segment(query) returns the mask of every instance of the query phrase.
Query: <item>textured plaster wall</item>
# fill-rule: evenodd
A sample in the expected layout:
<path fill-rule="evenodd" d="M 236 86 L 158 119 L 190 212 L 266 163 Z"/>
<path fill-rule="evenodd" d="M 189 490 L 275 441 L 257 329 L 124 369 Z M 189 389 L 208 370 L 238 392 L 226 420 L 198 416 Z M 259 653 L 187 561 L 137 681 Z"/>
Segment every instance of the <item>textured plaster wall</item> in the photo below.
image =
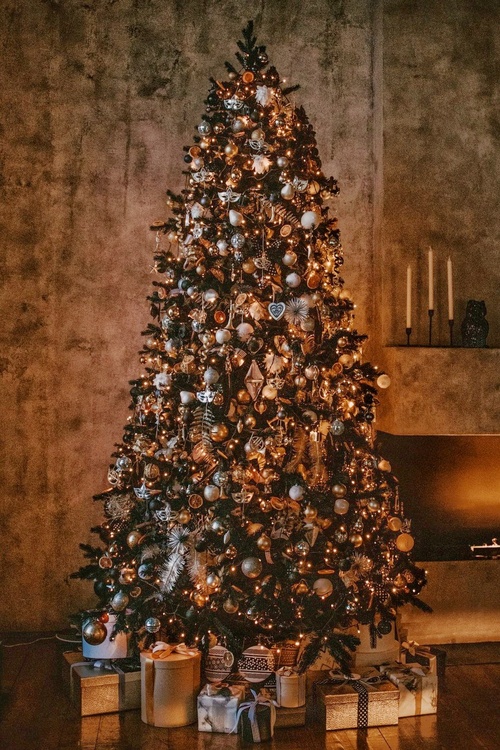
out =
<path fill-rule="evenodd" d="M 101 506 L 92 504 L 91 495 L 105 488 L 106 465 L 127 416 L 129 379 L 139 374 L 140 333 L 147 321 L 153 239 L 148 222 L 164 215 L 164 187 L 181 188 L 182 145 L 189 142 L 201 112 L 209 75 L 222 75 L 224 59 L 231 59 L 242 27 L 252 16 L 275 64 L 290 81 L 302 84 L 295 99 L 305 106 L 315 127 L 326 171 L 339 177 L 343 189 L 338 204 L 347 256 L 346 281 L 359 302 L 359 329 L 373 329 L 374 298 L 366 276 L 371 277 L 373 221 L 373 3 L 363 0 L 264 1 L 260 2 L 145 0 L 3 0 L 0 36 L 2 64 L 1 99 L 2 174 L 0 188 L 2 281 L 0 362 L 2 374 L 1 570 L 0 624 L 5 629 L 41 629 L 62 626 L 68 613 L 93 601 L 90 585 L 67 581 L 67 575 L 81 564 L 78 542 L 92 540 L 89 529 L 100 517 Z"/>

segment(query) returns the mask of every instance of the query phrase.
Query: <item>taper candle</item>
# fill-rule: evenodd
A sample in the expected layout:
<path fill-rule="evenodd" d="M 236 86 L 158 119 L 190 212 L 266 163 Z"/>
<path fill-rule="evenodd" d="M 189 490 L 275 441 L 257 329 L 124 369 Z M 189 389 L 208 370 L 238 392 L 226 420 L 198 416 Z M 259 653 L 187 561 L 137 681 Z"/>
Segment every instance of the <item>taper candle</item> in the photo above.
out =
<path fill-rule="evenodd" d="M 411 290 L 412 274 L 412 270 L 410 265 L 408 265 L 407 269 L 407 273 L 406 308 L 406 328 L 411 328 Z"/>
<path fill-rule="evenodd" d="M 448 257 L 447 264 L 447 272 L 448 294 L 448 319 L 453 321 L 454 317 L 454 312 L 453 291 L 452 268 L 452 264 L 451 257 Z"/>
<path fill-rule="evenodd" d="M 428 258 L 428 275 L 429 279 L 428 298 L 428 310 L 434 310 L 434 285 L 433 262 L 433 251 L 431 247 L 429 247 Z"/>

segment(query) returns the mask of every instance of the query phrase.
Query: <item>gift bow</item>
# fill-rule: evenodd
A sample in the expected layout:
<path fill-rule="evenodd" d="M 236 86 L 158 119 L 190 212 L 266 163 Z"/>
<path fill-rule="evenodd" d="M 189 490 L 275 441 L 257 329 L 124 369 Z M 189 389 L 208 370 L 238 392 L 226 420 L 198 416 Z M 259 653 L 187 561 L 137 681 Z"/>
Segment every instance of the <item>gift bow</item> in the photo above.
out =
<path fill-rule="evenodd" d="M 422 646 L 417 642 L 413 640 L 409 641 L 403 641 L 401 644 L 402 649 L 408 651 L 414 657 L 416 653 L 418 651 L 430 652 L 430 647 L 426 646 Z"/>
<path fill-rule="evenodd" d="M 294 667 L 282 667 L 276 671 L 276 675 L 278 675 L 284 677 L 289 677 L 297 675 L 298 673 L 297 669 Z"/>
<path fill-rule="evenodd" d="M 156 642 L 151 649 L 151 658 L 160 660 L 168 658 L 173 652 L 192 657 L 199 653 L 197 649 L 190 649 L 185 643 L 175 644 L 169 644 L 162 642 Z"/>
<path fill-rule="evenodd" d="M 350 676 L 335 670 L 329 670 L 328 676 L 317 682 L 316 684 L 333 684 L 340 683 L 339 686 L 346 684 L 350 684 L 354 687 L 357 685 L 368 686 L 378 684 L 384 680 L 384 675 L 374 675 L 367 677 L 362 677 L 359 675 L 352 675 Z"/>
<path fill-rule="evenodd" d="M 269 706 L 271 714 L 271 737 L 273 735 L 276 718 L 276 710 L 277 702 L 269 698 L 262 693 L 257 694 L 255 690 L 251 690 L 254 700 L 241 703 L 237 712 L 235 724 L 230 733 L 236 732 L 238 727 L 239 721 L 243 711 L 248 710 L 248 716 L 251 728 L 253 741 L 257 743 L 261 741 L 260 732 L 257 719 L 257 708 L 260 706 Z"/>
<path fill-rule="evenodd" d="M 219 681 L 214 683 L 208 683 L 206 686 L 206 692 L 208 696 L 213 696 L 217 695 L 224 689 L 229 690 L 232 696 L 238 695 L 241 691 L 241 686 L 232 686 L 227 683 Z"/>

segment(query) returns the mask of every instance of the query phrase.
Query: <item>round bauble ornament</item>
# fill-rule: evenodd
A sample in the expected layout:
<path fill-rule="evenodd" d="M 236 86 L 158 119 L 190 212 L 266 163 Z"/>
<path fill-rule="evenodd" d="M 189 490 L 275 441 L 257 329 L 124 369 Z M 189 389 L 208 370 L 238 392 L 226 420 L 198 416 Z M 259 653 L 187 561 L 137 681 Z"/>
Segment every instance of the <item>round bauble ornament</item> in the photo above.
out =
<path fill-rule="evenodd" d="M 306 378 L 304 376 L 300 375 L 294 378 L 294 384 L 299 388 L 304 388 L 307 382 Z"/>
<path fill-rule="evenodd" d="M 333 435 L 339 436 L 343 434 L 345 430 L 345 426 L 343 422 L 337 419 L 332 422 L 330 429 Z"/>
<path fill-rule="evenodd" d="M 98 564 L 101 569 L 109 569 L 113 567 L 113 562 L 112 560 L 109 556 L 105 555 L 100 558 L 99 559 Z"/>
<path fill-rule="evenodd" d="M 227 329 L 220 329 L 216 331 L 215 337 L 218 344 L 224 344 L 229 342 L 231 338 L 231 331 Z"/>
<path fill-rule="evenodd" d="M 127 543 L 131 550 L 138 545 L 142 538 L 142 533 L 136 529 L 132 530 L 127 536 Z"/>
<path fill-rule="evenodd" d="M 413 548 L 415 543 L 414 539 L 410 534 L 406 533 L 401 533 L 396 539 L 396 546 L 400 551 L 404 552 L 408 552 Z"/>
<path fill-rule="evenodd" d="M 297 261 L 297 254 L 291 250 L 287 252 L 283 256 L 282 260 L 283 264 L 290 267 L 291 266 L 295 265 Z"/>
<path fill-rule="evenodd" d="M 226 321 L 227 317 L 226 313 L 222 310 L 216 310 L 214 314 L 214 319 L 217 324 L 222 324 Z"/>
<path fill-rule="evenodd" d="M 215 335 L 211 332 L 206 332 L 200 337 L 202 343 L 204 347 L 208 348 L 212 346 L 214 346 L 213 345 L 215 341 Z"/>
<path fill-rule="evenodd" d="M 286 184 L 285 184 L 281 190 L 281 196 L 286 200 L 290 200 L 294 197 L 295 193 L 295 190 L 292 184 L 288 183 Z"/>
<path fill-rule="evenodd" d="M 376 381 L 378 387 L 384 389 L 388 388 L 390 386 L 391 382 L 391 381 L 390 377 L 386 374 L 382 374 L 380 375 L 379 375 Z"/>
<path fill-rule="evenodd" d="M 267 551 L 270 550 L 272 542 L 271 543 L 271 538 L 265 534 L 264 534 L 259 537 L 258 538 L 256 542 L 258 548 L 263 551 Z"/>
<path fill-rule="evenodd" d="M 375 512 L 379 510 L 380 506 L 380 505 L 379 501 L 375 498 L 370 498 L 367 503 L 367 507 L 371 512 Z"/>
<path fill-rule="evenodd" d="M 254 328 L 251 324 L 242 322 L 238 325 L 236 329 L 238 335 L 241 341 L 246 342 L 251 337 L 254 332 Z"/>
<path fill-rule="evenodd" d="M 203 377 L 204 381 L 207 385 L 212 385 L 217 383 L 220 377 L 219 372 L 215 368 L 209 367 L 204 373 Z"/>
<path fill-rule="evenodd" d="M 307 189 L 307 193 L 310 195 L 316 195 L 320 192 L 321 188 L 319 183 L 315 180 L 311 180 L 308 184 Z"/>
<path fill-rule="evenodd" d="M 349 510 L 349 502 L 342 498 L 336 498 L 334 505 L 334 510 L 336 514 L 342 515 L 346 514 Z"/>
<path fill-rule="evenodd" d="M 239 606 L 237 602 L 230 598 L 229 598 L 224 601 L 223 606 L 224 611 L 229 614 L 233 614 L 237 612 L 239 608 Z"/>
<path fill-rule="evenodd" d="M 234 660 L 234 655 L 228 649 L 221 645 L 216 645 L 208 650 L 205 661 L 205 667 L 204 671 L 206 677 L 209 682 L 220 682 L 230 675 Z"/>
<path fill-rule="evenodd" d="M 247 577 L 251 579 L 257 578 L 261 573 L 263 568 L 262 563 L 260 559 L 256 557 L 247 557 L 242 561 L 241 566 L 242 573 Z"/>
<path fill-rule="evenodd" d="M 180 391 L 180 398 L 181 404 L 185 405 L 189 405 L 195 402 L 196 401 L 196 397 L 194 393 L 189 391 Z"/>
<path fill-rule="evenodd" d="M 224 151 L 225 155 L 229 158 L 233 158 L 238 152 L 238 146 L 233 142 L 227 142 L 229 143 L 225 146 Z"/>
<path fill-rule="evenodd" d="M 206 580 L 207 587 L 213 591 L 219 588 L 221 583 L 221 580 L 219 576 L 215 573 L 212 572 L 207 575 Z"/>
<path fill-rule="evenodd" d="M 215 134 L 221 134 L 224 130 L 224 124 L 220 122 L 216 122 L 213 126 L 213 130 Z M 210 102 L 212 103 L 216 103 L 216 101 L 214 102 Z"/>
<path fill-rule="evenodd" d="M 288 494 L 291 499 L 295 501 L 299 501 L 303 499 L 304 493 L 304 488 L 300 485 L 293 485 L 289 490 Z"/>
<path fill-rule="evenodd" d="M 210 123 L 206 121 L 204 121 L 199 124 L 197 129 L 201 136 L 202 135 L 209 135 L 212 131 L 212 127 Z"/>
<path fill-rule="evenodd" d="M 251 621 L 256 621 L 258 618 L 260 613 L 258 607 L 254 605 L 252 605 L 246 610 L 245 614 L 247 618 Z"/>
<path fill-rule="evenodd" d="M 307 522 L 313 521 L 317 516 L 317 512 L 318 513 L 316 508 L 310 506 L 306 506 L 304 510 L 304 516 Z"/>
<path fill-rule="evenodd" d="M 277 159 L 277 166 L 283 169 L 284 168 L 288 165 L 288 158 L 285 156 L 279 156 Z"/>
<path fill-rule="evenodd" d="M 240 118 L 236 118 L 232 121 L 231 126 L 231 128 L 234 133 L 238 133 L 242 132 L 245 128 L 245 121 Z"/>
<path fill-rule="evenodd" d="M 228 437 L 229 433 L 228 427 L 223 423 L 217 423 L 212 425 L 210 429 L 210 435 L 211 439 L 215 442 L 223 442 Z"/>
<path fill-rule="evenodd" d="M 118 591 L 113 597 L 111 601 L 111 605 L 113 609 L 117 612 L 123 611 L 127 606 L 129 602 L 129 597 L 126 593 L 122 591 Z"/>
<path fill-rule="evenodd" d="M 399 517 L 393 516 L 395 517 L 390 517 L 388 520 L 388 526 L 391 531 L 397 532 L 401 530 L 403 523 L 402 525 L 402 521 Z"/>
<path fill-rule="evenodd" d="M 391 465 L 389 461 L 385 459 L 382 459 L 378 462 L 377 466 L 380 471 L 389 472 L 391 471 Z"/>
<path fill-rule="evenodd" d="M 239 212 L 233 209 L 232 208 L 229 212 L 229 221 L 232 226 L 241 226 L 244 222 L 244 215 Z"/>
<path fill-rule="evenodd" d="M 227 529 L 227 528 L 222 518 L 215 518 L 211 521 L 210 525 L 210 529 L 216 533 L 220 535 L 222 535 Z"/>
<path fill-rule="evenodd" d="M 242 264 L 242 268 L 245 273 L 249 273 L 250 274 L 255 272 L 256 268 L 256 266 L 253 260 L 254 259 L 248 258 Z"/>
<path fill-rule="evenodd" d="M 244 247 L 246 240 L 244 235 L 239 233 L 237 233 L 232 236 L 231 240 L 231 244 L 234 249 L 240 250 Z"/>
<path fill-rule="evenodd" d="M 205 302 L 211 304 L 215 303 L 218 299 L 219 298 L 219 294 L 216 290 L 212 289 L 207 289 L 203 294 L 203 298 Z"/>
<path fill-rule="evenodd" d="M 251 396 L 247 389 L 241 389 L 237 392 L 236 397 L 238 403 L 244 404 L 248 404 L 252 401 Z"/>
<path fill-rule="evenodd" d="M 344 484 L 338 483 L 337 483 L 332 486 L 331 490 L 333 495 L 337 498 L 344 498 L 347 493 L 347 488 Z"/>
<path fill-rule="evenodd" d="M 159 477 L 160 473 L 160 469 L 158 465 L 153 463 L 145 464 L 144 471 L 144 475 L 146 479 L 151 480 L 155 480 Z"/>
<path fill-rule="evenodd" d="M 285 280 L 287 285 L 291 288 L 296 288 L 300 285 L 302 280 L 301 277 L 296 273 L 294 272 L 287 275 Z"/>
<path fill-rule="evenodd" d="M 191 519 L 191 514 L 188 509 L 184 508 L 179 511 L 177 515 L 177 519 L 179 523 L 184 525 L 189 523 Z"/>
<path fill-rule="evenodd" d="M 138 575 L 140 579 L 145 580 L 150 580 L 154 574 L 154 570 L 153 566 L 149 563 L 142 563 L 138 568 Z"/>
<path fill-rule="evenodd" d="M 306 282 L 308 289 L 317 289 L 320 284 L 322 279 L 322 274 L 318 271 L 312 271 L 307 275 Z"/>
<path fill-rule="evenodd" d="M 309 587 L 305 580 L 302 580 L 293 586 L 293 590 L 296 595 L 304 595 L 308 593 L 309 591 Z"/>
<path fill-rule="evenodd" d="M 220 492 L 219 488 L 215 485 L 208 485 L 204 487 L 203 493 L 204 497 L 207 501 L 212 502 L 216 501 L 219 498 Z"/>
<path fill-rule="evenodd" d="M 318 366 L 314 365 L 309 365 L 311 366 L 306 367 L 304 371 L 304 373 L 307 379 L 311 380 L 315 380 L 317 379 L 319 374 L 319 370 Z"/>
<path fill-rule="evenodd" d="M 204 594 L 200 591 L 194 591 L 191 595 L 191 599 L 197 607 L 201 608 L 205 606 L 207 600 Z"/>
<path fill-rule="evenodd" d="M 314 582 L 313 586 L 313 590 L 316 595 L 322 598 L 325 598 L 329 596 L 333 593 L 333 584 L 331 580 L 326 578 L 319 578 Z"/>
<path fill-rule="evenodd" d="M 144 626 L 149 633 L 158 633 L 161 627 L 161 623 L 157 617 L 149 617 L 144 624 Z"/>
<path fill-rule="evenodd" d="M 297 555 L 301 557 L 306 557 L 310 550 L 310 546 L 308 542 L 304 540 L 299 540 L 294 546 L 294 550 Z"/>
<path fill-rule="evenodd" d="M 262 397 L 268 400 L 272 400 L 276 399 L 278 391 L 277 390 L 274 386 L 269 385 L 265 385 L 262 390 Z"/>
<path fill-rule="evenodd" d="M 256 425 L 256 418 L 252 415 L 247 415 L 244 420 L 244 425 L 249 429 L 253 429 Z"/>
<path fill-rule="evenodd" d="M 83 622 L 82 629 L 82 637 L 89 645 L 96 646 L 102 644 L 106 639 L 108 634 L 105 625 L 97 618 L 90 618 Z"/>
<path fill-rule="evenodd" d="M 356 533 L 350 535 L 349 540 L 353 545 L 356 548 L 361 546 L 363 542 L 363 538 L 360 534 Z"/>
<path fill-rule="evenodd" d="M 352 355 L 347 353 L 340 355 L 339 359 L 340 365 L 341 363 L 344 368 L 348 369 L 352 368 L 352 367 L 354 363 L 354 359 Z"/>
<path fill-rule="evenodd" d="M 304 229 L 309 230 L 316 228 L 319 224 L 321 220 L 321 216 L 317 213 L 313 211 L 306 211 L 301 218 L 301 224 Z"/>
<path fill-rule="evenodd" d="M 391 621 L 389 620 L 381 620 L 377 626 L 377 630 L 380 635 L 383 636 L 387 635 L 392 632 L 392 628 L 393 626 Z"/>
<path fill-rule="evenodd" d="M 238 662 L 238 670 L 245 679 L 252 683 L 262 682 L 270 676 L 274 668 L 274 657 L 271 650 L 262 645 L 255 645 L 245 650 Z"/>

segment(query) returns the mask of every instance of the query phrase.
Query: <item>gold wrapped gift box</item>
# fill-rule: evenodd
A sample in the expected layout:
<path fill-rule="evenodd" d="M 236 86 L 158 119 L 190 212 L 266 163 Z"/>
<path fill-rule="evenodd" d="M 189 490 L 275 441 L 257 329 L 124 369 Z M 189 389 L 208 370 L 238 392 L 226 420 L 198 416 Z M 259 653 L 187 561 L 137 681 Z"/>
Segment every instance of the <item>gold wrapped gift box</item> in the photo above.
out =
<path fill-rule="evenodd" d="M 65 652 L 63 656 L 63 681 L 68 687 L 72 701 L 79 710 L 81 716 L 104 714 L 140 708 L 141 704 L 141 676 L 140 669 L 120 673 L 114 670 L 94 667 L 91 661 L 79 666 L 73 666 L 85 661 L 81 652 Z"/>

